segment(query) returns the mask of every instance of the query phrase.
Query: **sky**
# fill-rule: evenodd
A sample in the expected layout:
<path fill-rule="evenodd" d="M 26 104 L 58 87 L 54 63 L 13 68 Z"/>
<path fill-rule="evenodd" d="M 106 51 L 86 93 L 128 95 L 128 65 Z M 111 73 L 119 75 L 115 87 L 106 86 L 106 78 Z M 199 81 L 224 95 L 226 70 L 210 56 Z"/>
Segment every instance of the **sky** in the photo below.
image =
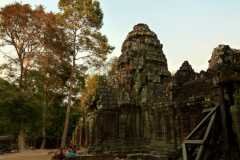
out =
<path fill-rule="evenodd" d="M 128 33 L 132 30 L 133 26 L 139 23 L 147 23 L 151 30 L 155 32 L 163 45 L 163 50 L 167 58 L 169 70 L 174 72 L 180 67 L 184 60 L 188 60 L 194 69 L 196 71 L 205 70 L 208 66 L 208 61 L 212 55 L 212 50 L 220 44 L 228 44 L 233 48 L 240 49 L 240 0 L 100 0 L 102 9 L 104 13 L 104 23 L 102 31 L 108 38 L 111 45 L 115 47 L 115 49 L 110 57 L 121 55 L 121 46 Z M 45 6 L 46 10 L 56 12 L 58 11 L 57 4 L 59 0 L 0 0 L 0 7 L 16 1 L 24 3 L 29 3 L 34 6 L 40 4 Z"/>

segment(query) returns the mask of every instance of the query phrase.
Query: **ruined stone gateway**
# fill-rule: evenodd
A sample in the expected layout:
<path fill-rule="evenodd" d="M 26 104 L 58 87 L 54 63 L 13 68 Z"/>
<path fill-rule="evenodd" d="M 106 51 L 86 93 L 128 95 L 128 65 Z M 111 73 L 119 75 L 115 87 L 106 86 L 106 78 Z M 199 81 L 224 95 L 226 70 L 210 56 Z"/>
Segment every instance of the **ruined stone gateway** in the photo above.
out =
<path fill-rule="evenodd" d="M 218 157 L 210 154 L 207 149 L 211 148 L 210 144 L 206 146 L 207 138 L 203 143 L 198 145 L 206 145 L 204 154 L 213 159 L 227 159 L 225 153 L 229 151 L 235 156 L 238 152 L 240 136 L 240 101 L 239 86 L 238 82 L 240 78 L 240 50 L 233 49 L 226 45 L 220 45 L 214 49 L 213 54 L 209 62 L 209 70 L 198 73 L 194 71 L 189 62 L 185 61 L 175 75 L 171 75 L 168 69 L 167 60 L 163 52 L 163 46 L 154 32 L 152 32 L 146 24 L 137 24 L 128 35 L 122 46 L 122 53 L 117 62 L 117 70 L 115 76 L 100 80 L 95 102 L 90 108 L 87 113 L 84 121 L 81 121 L 77 129 L 79 137 L 78 143 L 88 146 L 88 153 L 93 156 L 82 156 L 83 159 L 113 159 L 117 157 L 126 159 L 153 160 L 168 160 L 181 159 L 182 155 L 182 144 L 188 135 L 201 120 L 211 108 L 223 104 L 229 106 L 227 112 L 230 115 L 226 119 L 227 124 L 231 129 L 227 131 L 229 137 L 234 151 L 228 148 L 220 147 L 225 143 L 224 135 L 215 136 L 212 151 L 218 152 Z M 209 139 L 212 139 L 211 134 L 219 132 L 224 133 L 225 128 L 221 127 L 216 129 L 218 122 L 221 123 L 221 118 L 215 118 L 212 129 L 209 129 Z M 193 159 L 195 148 L 185 151 L 193 153 L 187 159 Z M 107 82 L 114 80 L 110 78 L 115 78 L 114 85 Z M 196 137 L 201 139 L 203 132 L 199 132 L 198 137 Z M 219 90 L 224 91 L 222 97 Z"/>

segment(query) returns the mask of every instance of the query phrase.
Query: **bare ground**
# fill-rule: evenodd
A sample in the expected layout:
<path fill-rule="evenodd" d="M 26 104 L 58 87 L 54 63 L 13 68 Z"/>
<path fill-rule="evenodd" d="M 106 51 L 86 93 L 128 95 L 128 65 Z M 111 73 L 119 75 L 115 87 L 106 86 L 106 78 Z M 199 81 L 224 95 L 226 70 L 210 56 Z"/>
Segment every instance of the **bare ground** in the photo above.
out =
<path fill-rule="evenodd" d="M 1 155 L 0 156 L 0 160 L 51 160 L 51 156 L 53 155 L 54 150 L 27 150 L 29 151 L 25 151 L 21 153 L 12 153 Z"/>

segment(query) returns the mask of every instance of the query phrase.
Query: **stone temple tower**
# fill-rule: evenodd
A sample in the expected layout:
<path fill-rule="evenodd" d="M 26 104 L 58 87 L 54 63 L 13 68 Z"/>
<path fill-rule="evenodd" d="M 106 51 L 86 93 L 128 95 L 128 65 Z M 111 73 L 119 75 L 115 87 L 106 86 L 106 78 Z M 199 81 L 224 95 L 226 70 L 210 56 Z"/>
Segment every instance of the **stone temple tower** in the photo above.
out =
<path fill-rule="evenodd" d="M 115 153 L 128 155 L 134 153 L 154 155 L 153 153 L 157 153 L 160 156 L 165 156 L 172 155 L 175 146 L 174 131 L 173 127 L 174 125 L 173 115 L 174 117 L 172 106 L 170 102 L 171 88 L 171 75 L 168 70 L 167 61 L 162 49 L 163 45 L 162 45 L 154 32 L 152 32 L 146 24 L 137 24 L 128 35 L 122 46 L 122 54 L 119 58 L 117 63 L 118 83 L 115 88 L 110 86 L 104 85 L 105 89 L 99 95 L 98 105 L 101 105 L 94 113 L 92 135 L 93 139 L 90 147 L 92 152 L 109 153 Z"/>
<path fill-rule="evenodd" d="M 121 78 L 120 83 L 121 88 L 123 88 L 123 94 L 121 98 L 120 103 L 133 103 L 140 106 L 150 102 L 154 97 L 156 98 L 160 96 L 162 98 L 164 98 L 165 92 L 164 86 L 171 76 L 168 70 L 167 61 L 162 49 L 163 46 L 158 39 L 155 33 L 150 30 L 146 24 L 137 24 L 133 29 L 128 35 L 122 46 L 122 54 L 119 58 L 119 69 Z M 156 99 L 153 100 L 156 101 Z"/>
<path fill-rule="evenodd" d="M 119 125 L 123 124 L 122 128 L 127 127 L 123 129 L 121 134 L 126 133 L 127 138 L 134 142 L 142 142 L 143 148 L 146 151 L 155 151 L 164 155 L 170 154 L 174 147 L 174 132 L 171 126 L 174 126 L 173 114 L 170 102 L 171 88 L 171 73 L 168 71 L 167 60 L 162 50 L 163 46 L 160 42 L 156 34 L 152 31 L 149 28 L 146 24 L 137 24 L 128 35 L 122 46 L 122 55 L 119 57 L 118 68 L 120 75 L 119 87 L 120 93 L 118 102 L 121 112 L 120 116 L 128 118 L 126 119 L 120 117 L 120 121 L 124 121 Z M 137 143 L 135 144 L 142 145 Z"/>

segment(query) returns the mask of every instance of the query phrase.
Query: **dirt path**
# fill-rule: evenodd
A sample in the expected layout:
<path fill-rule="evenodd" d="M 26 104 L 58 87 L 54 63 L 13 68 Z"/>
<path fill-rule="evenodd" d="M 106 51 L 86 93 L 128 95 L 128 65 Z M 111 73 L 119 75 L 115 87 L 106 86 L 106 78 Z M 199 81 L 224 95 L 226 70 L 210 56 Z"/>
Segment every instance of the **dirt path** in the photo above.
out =
<path fill-rule="evenodd" d="M 27 151 L 20 153 L 15 153 L 0 155 L 0 160 L 51 160 L 52 152 L 53 154 L 54 150 L 29 150 L 31 151 Z"/>

